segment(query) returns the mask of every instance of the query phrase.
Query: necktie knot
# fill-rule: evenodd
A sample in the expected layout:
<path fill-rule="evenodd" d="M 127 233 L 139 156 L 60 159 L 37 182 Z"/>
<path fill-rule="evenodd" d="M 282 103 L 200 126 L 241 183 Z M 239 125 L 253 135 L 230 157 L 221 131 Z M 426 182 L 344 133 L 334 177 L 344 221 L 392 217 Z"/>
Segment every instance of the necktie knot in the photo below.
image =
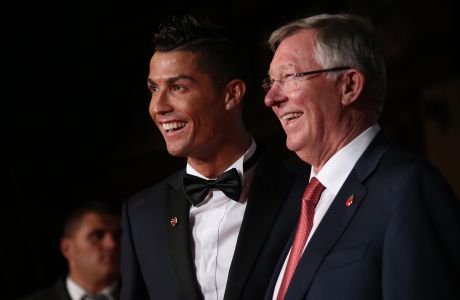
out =
<path fill-rule="evenodd" d="M 88 294 L 84 295 L 81 299 L 82 300 L 108 300 L 108 297 L 103 294 Z"/>
<path fill-rule="evenodd" d="M 226 196 L 238 202 L 241 192 L 241 187 L 240 178 L 238 172 L 234 167 L 224 173 L 220 176 L 218 178 L 209 180 L 192 175 L 188 174 L 184 174 L 183 179 L 183 183 L 184 191 L 187 197 L 192 204 L 192 205 L 197 206 L 205 199 L 208 194 L 210 189 L 218 189 L 222 191 Z"/>
<path fill-rule="evenodd" d="M 316 177 L 312 177 L 304 192 L 303 197 L 302 196 L 303 201 L 311 202 L 311 205 L 313 205 L 316 207 L 322 193 L 325 188 L 322 184 Z"/>

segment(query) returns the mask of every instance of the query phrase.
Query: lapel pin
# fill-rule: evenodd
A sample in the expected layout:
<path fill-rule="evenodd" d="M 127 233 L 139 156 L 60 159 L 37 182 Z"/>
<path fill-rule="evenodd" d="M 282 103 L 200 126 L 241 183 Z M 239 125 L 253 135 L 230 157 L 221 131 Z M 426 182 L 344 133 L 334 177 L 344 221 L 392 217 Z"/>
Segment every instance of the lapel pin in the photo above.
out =
<path fill-rule="evenodd" d="M 354 200 L 354 195 L 352 195 L 346 200 L 345 204 L 347 207 L 351 206 Z"/>
<path fill-rule="evenodd" d="M 172 227 L 173 227 L 177 225 L 178 221 L 177 217 L 173 217 L 172 219 L 171 217 L 170 224 Z"/>

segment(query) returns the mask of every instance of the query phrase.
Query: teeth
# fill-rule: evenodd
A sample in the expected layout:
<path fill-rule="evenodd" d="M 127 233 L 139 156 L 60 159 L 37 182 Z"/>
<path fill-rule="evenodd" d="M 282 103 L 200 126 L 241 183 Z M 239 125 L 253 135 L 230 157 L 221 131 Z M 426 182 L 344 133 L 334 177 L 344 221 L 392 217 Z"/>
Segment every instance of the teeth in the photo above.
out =
<path fill-rule="evenodd" d="M 302 114 L 303 113 L 298 113 L 298 112 L 296 113 L 288 113 L 282 116 L 281 118 L 284 120 L 289 120 L 297 118 L 301 116 Z"/>
<path fill-rule="evenodd" d="M 166 131 L 171 132 L 171 131 L 179 129 L 185 127 L 186 123 L 184 122 L 171 122 L 169 123 L 163 123 L 161 124 L 163 129 Z"/>

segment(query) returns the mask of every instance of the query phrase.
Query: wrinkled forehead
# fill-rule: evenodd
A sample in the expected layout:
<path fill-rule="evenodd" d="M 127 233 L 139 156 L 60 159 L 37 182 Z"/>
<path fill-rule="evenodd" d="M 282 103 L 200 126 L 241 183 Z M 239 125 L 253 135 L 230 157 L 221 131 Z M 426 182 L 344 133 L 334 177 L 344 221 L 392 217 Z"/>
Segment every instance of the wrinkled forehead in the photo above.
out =
<path fill-rule="evenodd" d="M 279 45 L 275 52 L 272 60 L 270 66 L 269 74 L 291 73 L 304 71 L 318 66 L 315 56 L 314 49 L 314 34 L 312 30 L 301 30 L 283 40 Z"/>

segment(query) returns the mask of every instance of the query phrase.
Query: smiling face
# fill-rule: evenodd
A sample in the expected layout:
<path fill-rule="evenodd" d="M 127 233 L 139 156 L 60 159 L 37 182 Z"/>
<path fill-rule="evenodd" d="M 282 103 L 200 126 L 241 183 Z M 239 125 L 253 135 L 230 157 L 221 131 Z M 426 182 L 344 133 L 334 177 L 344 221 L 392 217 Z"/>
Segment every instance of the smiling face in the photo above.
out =
<path fill-rule="evenodd" d="M 286 143 L 288 149 L 295 152 L 303 160 L 315 166 L 322 158 L 322 153 L 327 152 L 329 147 L 334 144 L 335 135 L 342 113 L 342 107 L 340 103 L 340 91 L 339 80 L 326 77 L 326 73 L 320 73 L 300 78 L 296 89 L 284 92 L 281 88 L 279 83 L 275 82 L 265 97 L 265 104 L 272 109 L 279 119 L 287 136 Z M 310 30 L 302 30 L 283 40 L 280 44 L 275 53 L 270 66 L 269 74 L 271 78 L 280 80 L 287 79 L 286 75 L 325 68 L 314 59 L 314 32 Z"/>
<path fill-rule="evenodd" d="M 226 132 L 225 127 L 228 123 L 225 111 L 225 95 L 223 91 L 219 93 L 216 89 L 209 75 L 202 72 L 197 66 L 197 55 L 188 51 L 172 51 L 170 52 L 156 52 L 151 59 L 148 81 L 148 86 L 151 93 L 151 100 L 149 110 L 150 114 L 164 137 L 168 151 L 172 156 L 199 158 L 211 155 L 221 147 L 222 137 Z"/>

